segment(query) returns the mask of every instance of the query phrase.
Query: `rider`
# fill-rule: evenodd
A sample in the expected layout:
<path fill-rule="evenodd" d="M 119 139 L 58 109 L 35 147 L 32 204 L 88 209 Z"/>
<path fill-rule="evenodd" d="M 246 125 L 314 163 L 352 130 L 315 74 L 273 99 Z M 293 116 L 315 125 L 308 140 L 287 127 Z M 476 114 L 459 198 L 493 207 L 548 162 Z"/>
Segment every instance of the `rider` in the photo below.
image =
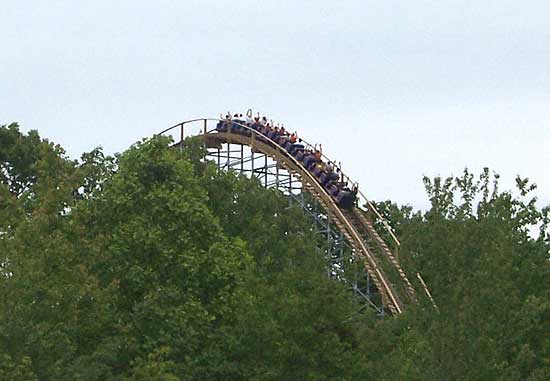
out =
<path fill-rule="evenodd" d="M 246 121 L 247 125 L 251 126 L 254 122 L 252 109 L 249 108 L 246 113 Z"/>
<path fill-rule="evenodd" d="M 323 154 L 323 149 L 319 143 L 319 148 L 317 148 L 317 143 L 315 146 L 315 160 L 319 161 L 320 159 L 321 161 L 321 157 Z"/>
<path fill-rule="evenodd" d="M 290 137 L 290 141 L 292 144 L 296 143 L 297 139 L 297 135 L 295 131 L 294 133 L 292 133 Z"/>

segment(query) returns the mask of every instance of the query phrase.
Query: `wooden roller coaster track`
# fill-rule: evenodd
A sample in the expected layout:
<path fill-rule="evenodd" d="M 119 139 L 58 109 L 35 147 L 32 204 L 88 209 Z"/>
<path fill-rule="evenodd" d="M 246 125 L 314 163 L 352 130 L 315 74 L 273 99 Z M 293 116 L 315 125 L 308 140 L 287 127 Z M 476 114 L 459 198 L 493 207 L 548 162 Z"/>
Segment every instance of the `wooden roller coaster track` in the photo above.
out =
<path fill-rule="evenodd" d="M 223 122 L 222 120 L 205 118 L 186 121 L 164 130 L 159 134 L 165 134 L 174 130 L 179 132 L 179 141 L 175 144 L 183 148 L 184 132 L 184 126 L 190 123 L 203 122 L 202 132 L 198 136 L 203 142 L 206 148 L 218 148 L 223 144 L 238 144 L 251 147 L 252 152 L 260 152 L 270 157 L 280 166 L 299 179 L 302 185 L 302 189 L 309 193 L 319 204 L 330 218 L 344 237 L 357 257 L 361 259 L 365 268 L 381 296 L 383 307 L 395 315 L 403 313 L 407 305 L 418 301 L 415 290 L 401 266 L 398 260 L 396 253 L 400 243 L 387 223 L 369 200 L 359 191 L 359 203 L 350 209 L 342 209 L 338 206 L 333 198 L 319 182 L 316 177 L 287 151 L 276 142 L 255 130 L 243 124 L 232 122 L 247 134 L 232 132 L 230 127 L 226 132 L 220 132 L 215 129 L 208 130 L 208 121 Z M 383 228 L 395 247 L 395 254 L 390 248 L 386 242 L 378 232 L 369 216 L 373 216 Z M 422 280 L 425 292 L 429 295 L 427 288 Z M 308 142 L 302 141 L 306 146 L 310 146 Z M 362 209 L 359 205 L 364 205 L 366 210 Z M 389 274 L 393 272 L 394 276 L 390 278 Z M 335 162 L 325 157 L 326 161 Z"/>

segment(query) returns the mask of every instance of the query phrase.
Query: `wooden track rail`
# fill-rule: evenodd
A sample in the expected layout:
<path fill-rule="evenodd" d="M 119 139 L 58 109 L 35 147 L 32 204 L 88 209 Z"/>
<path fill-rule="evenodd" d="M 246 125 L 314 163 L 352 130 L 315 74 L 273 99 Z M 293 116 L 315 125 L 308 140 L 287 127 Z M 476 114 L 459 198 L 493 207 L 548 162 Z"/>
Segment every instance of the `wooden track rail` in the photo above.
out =
<path fill-rule="evenodd" d="M 219 132 L 215 130 L 207 131 L 207 121 L 214 121 L 218 123 L 218 119 L 197 119 L 181 123 L 163 131 L 161 135 L 173 129 L 181 129 L 181 136 L 179 145 L 183 145 L 183 126 L 187 123 L 204 121 L 204 127 L 202 133 L 198 137 L 202 139 L 206 147 L 212 148 L 219 147 L 224 143 L 245 145 L 250 147 L 253 152 L 260 152 L 270 157 L 280 166 L 300 180 L 303 189 L 309 193 L 319 203 L 334 224 L 346 239 L 356 256 L 362 259 L 363 264 L 381 296 L 383 306 L 392 314 L 397 315 L 404 311 L 405 303 L 416 303 L 417 299 L 415 290 L 391 250 L 366 216 L 364 211 L 356 207 L 350 210 L 340 209 L 333 199 L 315 177 L 305 167 L 280 145 L 250 127 L 237 123 L 242 128 L 247 131 L 247 135 L 234 132 Z M 398 276 L 399 284 L 393 285 L 388 276 L 387 271 L 395 272 Z M 395 242 L 399 243 L 385 222 L 383 221 L 386 228 Z M 381 218 L 372 204 L 368 202 L 369 210 L 373 209 L 376 215 Z M 397 288 L 405 290 L 398 293 Z"/>

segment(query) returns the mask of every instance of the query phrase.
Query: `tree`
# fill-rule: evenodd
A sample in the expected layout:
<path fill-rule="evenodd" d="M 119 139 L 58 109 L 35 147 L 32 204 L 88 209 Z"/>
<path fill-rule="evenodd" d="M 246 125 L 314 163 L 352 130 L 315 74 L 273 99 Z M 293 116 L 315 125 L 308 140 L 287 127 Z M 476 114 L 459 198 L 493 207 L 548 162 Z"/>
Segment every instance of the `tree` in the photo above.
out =
<path fill-rule="evenodd" d="M 517 178 L 518 195 L 498 190 L 498 176 L 484 170 L 478 178 L 468 171 L 458 178 L 423 179 L 433 207 L 425 213 L 389 201 L 377 204 L 401 239 L 400 261 L 410 275 L 420 271 L 427 282 L 439 307 L 436 311 L 427 300 L 409 308 L 403 316 L 380 320 L 369 312 L 357 313 L 358 305 L 345 285 L 327 278 L 321 244 L 305 214 L 276 191 L 263 189 L 259 182 L 202 162 L 202 145 L 189 139 L 183 152 L 172 149 L 170 140 L 160 137 L 143 140 L 116 157 L 105 156 L 100 148 L 84 154 L 79 161 L 70 160 L 58 146 L 40 138 L 36 132 L 21 134 L 16 125 L 0 128 L 0 156 L 3 176 L 0 185 L 0 378 L 18 380 L 260 380 L 477 379 L 546 380 L 550 374 L 548 329 L 550 320 L 549 267 L 549 208 L 539 209 L 531 194 L 537 188 L 526 179 Z M 539 236 L 533 236 L 534 226 L 539 226 Z"/>
<path fill-rule="evenodd" d="M 428 195 L 432 203 L 431 209 L 421 215 L 411 216 L 408 209 L 400 209 L 386 202 L 386 210 L 393 220 L 403 243 L 401 254 L 406 268 L 421 272 L 431 288 L 439 308 L 438 312 L 425 307 L 407 316 L 408 324 L 404 331 L 397 331 L 402 341 L 398 350 L 389 355 L 386 369 L 390 369 L 391 378 L 401 378 L 403 368 L 397 364 L 409 364 L 405 359 L 415 358 L 415 362 L 423 365 L 410 372 L 419 375 L 417 379 L 466 379 L 470 380 L 511 379 L 545 379 L 548 375 L 548 338 L 541 332 L 548 331 L 550 319 L 548 307 L 550 289 L 545 281 L 549 275 L 548 251 L 547 209 L 538 210 L 535 198 L 527 198 L 537 187 L 522 179 L 517 180 L 519 197 L 509 192 L 500 192 L 498 188 L 498 175 L 491 176 L 486 168 L 477 180 L 467 169 L 461 178 L 424 179 Z M 533 225 L 541 224 L 540 237 L 532 238 Z"/>
<path fill-rule="evenodd" d="M 356 307 L 346 290 L 325 277 L 323 258 L 316 251 L 316 239 L 300 209 L 289 208 L 286 200 L 276 192 L 263 190 L 256 181 L 215 170 L 169 148 L 171 142 L 161 137 L 137 143 L 116 159 L 103 156 L 101 149 L 84 154 L 81 163 L 69 162 L 64 173 L 45 166 L 43 174 L 32 186 L 40 190 L 33 201 L 35 211 L 18 223 L 11 239 L 3 241 L 11 275 L 1 282 L 2 300 L 0 353 L 5 353 L 11 364 L 27 364 L 39 379 L 221 379 L 278 379 L 292 377 L 296 379 L 346 379 L 354 354 L 351 348 L 356 340 L 354 327 L 358 322 L 346 322 Z M 51 183 L 58 178 L 68 178 L 67 185 L 58 189 Z M 64 160 L 58 150 L 58 157 L 44 161 L 55 167 Z"/>

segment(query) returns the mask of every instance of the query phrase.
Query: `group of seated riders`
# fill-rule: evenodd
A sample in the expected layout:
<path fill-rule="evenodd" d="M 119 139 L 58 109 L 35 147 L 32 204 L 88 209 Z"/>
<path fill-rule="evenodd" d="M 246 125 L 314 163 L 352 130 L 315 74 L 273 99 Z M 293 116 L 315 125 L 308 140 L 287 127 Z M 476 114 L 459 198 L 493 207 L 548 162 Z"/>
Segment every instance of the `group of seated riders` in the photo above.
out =
<path fill-rule="evenodd" d="M 318 181 L 334 199 L 338 206 L 345 209 L 351 208 L 355 203 L 358 191 L 357 183 L 350 189 L 347 182 L 342 178 L 340 169 L 331 162 L 323 162 L 322 147 L 306 148 L 295 132 L 291 133 L 287 132 L 283 126 L 274 126 L 273 122 L 269 122 L 265 116 L 261 118 L 259 115 L 252 117 L 252 111 L 248 110 L 245 119 L 242 114 L 233 114 L 233 116 L 229 113 L 217 125 L 216 130 L 220 132 L 228 132 L 251 136 L 253 130 L 268 138 L 267 142 L 271 144 L 274 142 L 284 149 L 313 174 L 318 180 Z"/>

